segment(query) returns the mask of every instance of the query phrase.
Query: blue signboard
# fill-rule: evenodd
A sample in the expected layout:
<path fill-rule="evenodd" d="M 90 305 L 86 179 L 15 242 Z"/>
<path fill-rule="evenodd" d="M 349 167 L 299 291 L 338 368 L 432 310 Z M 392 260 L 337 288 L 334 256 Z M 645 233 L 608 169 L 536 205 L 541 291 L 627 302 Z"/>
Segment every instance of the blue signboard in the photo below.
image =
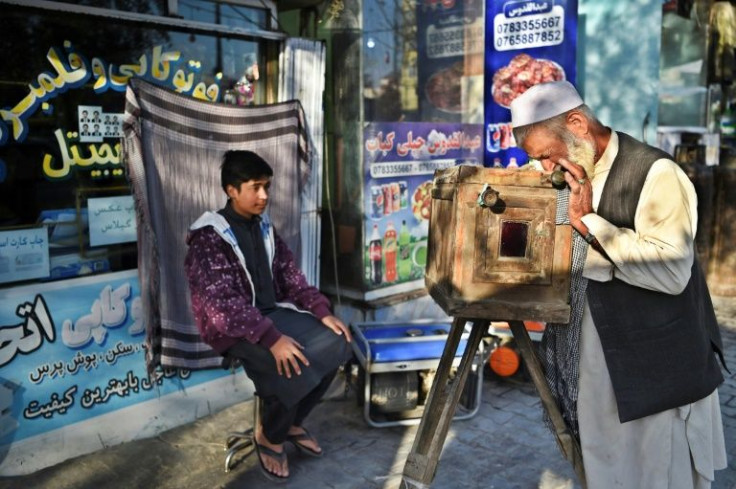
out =
<path fill-rule="evenodd" d="M 151 377 L 147 375 L 144 358 L 145 326 L 142 321 L 142 309 L 137 270 L 128 271 L 0 291 L 0 385 L 5 393 L 12 391 L 11 406 L 2 406 L 3 418 L 0 434 L 0 445 L 4 445 L 108 413 L 226 375 L 228 371 L 218 370 L 192 372 L 178 369 L 157 372 Z"/>
<path fill-rule="evenodd" d="M 576 72 L 577 0 L 486 0 L 486 11 L 484 120 L 485 124 L 484 139 L 485 143 L 484 162 L 485 166 L 507 166 L 522 165 L 527 159 L 525 152 L 515 146 L 511 131 L 509 106 L 512 100 L 535 84 L 566 79 L 575 85 Z"/>

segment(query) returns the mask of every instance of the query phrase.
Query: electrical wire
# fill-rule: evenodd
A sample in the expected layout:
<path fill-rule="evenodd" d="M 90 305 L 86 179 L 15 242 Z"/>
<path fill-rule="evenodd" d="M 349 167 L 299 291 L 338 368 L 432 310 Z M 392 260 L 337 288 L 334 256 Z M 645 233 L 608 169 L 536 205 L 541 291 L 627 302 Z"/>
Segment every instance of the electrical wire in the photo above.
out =
<path fill-rule="evenodd" d="M 331 195 L 329 177 L 329 165 L 330 157 L 328 159 L 329 145 L 325 144 L 324 146 L 326 175 L 328 176 L 328 180 L 324 186 L 327 205 L 327 212 L 329 217 L 332 251 L 332 255 L 334 278 L 335 288 L 338 307 L 341 306 L 341 295 L 339 283 L 337 261 L 337 250 L 335 228 Z"/>

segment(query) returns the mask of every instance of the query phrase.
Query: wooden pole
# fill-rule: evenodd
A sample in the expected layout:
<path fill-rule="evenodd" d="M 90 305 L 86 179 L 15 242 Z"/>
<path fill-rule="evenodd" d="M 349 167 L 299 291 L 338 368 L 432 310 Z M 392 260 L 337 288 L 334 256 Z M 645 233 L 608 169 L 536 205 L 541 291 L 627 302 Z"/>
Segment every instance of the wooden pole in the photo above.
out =
<path fill-rule="evenodd" d="M 451 368 L 467 319 L 455 318 L 446 342 L 418 430 L 411 450 L 405 464 L 401 485 L 401 489 L 424 489 L 429 487 L 434 478 L 440 455 L 460 397 L 482 337 L 487 333 L 489 320 L 475 320 L 458 370 L 454 378 L 450 379 Z"/>
<path fill-rule="evenodd" d="M 559 447 L 566 459 L 572 463 L 575 472 L 583 488 L 586 489 L 586 482 L 581 449 L 577 440 L 569 430 L 564 420 L 557 404 L 546 381 L 541 363 L 537 356 L 525 325 L 522 321 L 508 321 L 518 347 L 542 402 L 543 406 L 549 417 L 555 430 L 555 436 Z"/>

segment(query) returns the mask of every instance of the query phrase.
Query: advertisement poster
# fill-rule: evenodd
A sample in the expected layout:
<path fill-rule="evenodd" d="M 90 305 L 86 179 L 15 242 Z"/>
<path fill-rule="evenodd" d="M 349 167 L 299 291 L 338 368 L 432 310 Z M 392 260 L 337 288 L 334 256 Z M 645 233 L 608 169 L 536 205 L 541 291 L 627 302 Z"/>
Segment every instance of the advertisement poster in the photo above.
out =
<path fill-rule="evenodd" d="M 528 159 L 525 152 L 516 147 L 511 131 L 509 106 L 512 100 L 535 84 L 551 81 L 567 80 L 575 84 L 576 78 L 577 0 L 516 0 L 512 1 L 486 0 L 485 110 L 484 114 L 485 130 L 485 166 L 515 166 L 524 164 Z"/>
<path fill-rule="evenodd" d="M 99 198 L 88 198 L 89 237 L 91 246 L 97 246 L 137 241 L 135 211 L 133 197 L 129 196 L 119 196 Z"/>
<path fill-rule="evenodd" d="M 45 226 L 41 227 L 17 230 L 0 231 L 0 283 L 12 282 L 38 278 L 44 278 L 49 276 L 49 245 L 48 232 Z"/>
<path fill-rule="evenodd" d="M 160 371 L 151 379 L 146 372 L 144 354 L 145 326 L 142 321 L 141 303 L 137 270 L 128 271 L 0 291 L 0 402 L 7 404 L 0 406 L 0 447 L 109 413 L 228 374 L 220 369 L 192 372 L 181 369 Z"/>
<path fill-rule="evenodd" d="M 417 71 L 418 82 L 417 89 L 421 111 L 420 116 L 422 121 L 463 122 L 482 123 L 482 104 L 468 102 L 483 100 L 483 46 L 484 32 L 482 0 L 452 0 L 446 1 L 422 0 L 417 2 L 417 50 L 418 54 Z"/>
<path fill-rule="evenodd" d="M 364 155 L 365 169 L 364 206 L 365 212 L 364 279 L 369 289 L 366 299 L 370 300 L 424 288 L 424 273 L 426 262 L 428 226 L 431 206 L 430 193 L 434 171 L 462 164 L 482 165 L 482 126 L 435 123 L 372 123 L 367 126 L 364 133 Z"/>

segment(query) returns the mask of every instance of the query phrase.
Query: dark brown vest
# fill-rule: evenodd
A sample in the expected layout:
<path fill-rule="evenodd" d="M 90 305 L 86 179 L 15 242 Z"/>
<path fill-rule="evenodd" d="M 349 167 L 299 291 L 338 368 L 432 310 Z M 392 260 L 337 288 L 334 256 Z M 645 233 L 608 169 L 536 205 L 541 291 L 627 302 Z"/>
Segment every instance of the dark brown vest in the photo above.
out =
<path fill-rule="evenodd" d="M 680 295 L 672 295 L 636 287 L 615 278 L 609 282 L 588 281 L 587 297 L 612 381 L 621 422 L 629 421 L 696 401 L 712 393 L 724 379 L 714 354 L 718 352 L 723 362 L 721 337 L 707 286 L 696 253 L 689 283 Z M 597 214 L 618 227 L 634 229 L 634 218 L 641 191 L 650 168 L 656 160 L 670 156 L 623 133 L 619 133 L 619 149 L 603 190 Z"/>

